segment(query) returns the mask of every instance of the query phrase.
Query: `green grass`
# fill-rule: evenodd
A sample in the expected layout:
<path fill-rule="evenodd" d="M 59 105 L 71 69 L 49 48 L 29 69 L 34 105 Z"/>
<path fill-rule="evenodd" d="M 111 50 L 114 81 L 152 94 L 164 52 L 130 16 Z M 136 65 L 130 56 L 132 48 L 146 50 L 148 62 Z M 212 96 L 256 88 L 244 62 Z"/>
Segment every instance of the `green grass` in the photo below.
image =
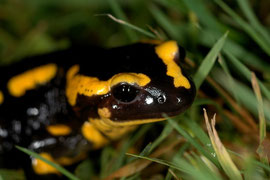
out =
<path fill-rule="evenodd" d="M 116 177 L 122 180 L 134 180 L 156 178 L 169 180 L 178 179 L 269 179 L 270 169 L 268 159 L 270 151 L 265 145 L 269 143 L 270 107 L 270 13 L 263 8 L 270 5 L 269 0 L 255 1 L 239 0 L 235 1 L 207 0 L 152 0 L 148 1 L 140 0 L 127 1 L 123 0 L 61 0 L 57 1 L 51 0 L 43 1 L 27 0 L 23 2 L 13 1 L 0 2 L 0 64 L 6 64 L 18 61 L 27 56 L 45 53 L 69 47 L 73 43 L 93 44 L 105 47 L 113 47 L 147 39 L 174 39 L 187 50 L 188 57 L 187 68 L 196 85 L 198 92 L 194 103 L 188 111 L 179 116 L 160 123 L 142 126 L 133 133 L 118 142 L 103 148 L 97 162 L 92 162 L 91 155 L 76 168 L 74 172 L 68 172 L 56 165 L 63 174 L 68 175 L 70 179 L 99 179 Z M 3 169 L 0 173 L 0 179 L 23 179 L 23 172 Z M 211 120 L 206 128 L 203 112 L 203 107 L 207 110 L 210 119 L 216 114 L 216 126 Z M 252 88 L 252 73 L 256 73 L 258 88 Z M 154 139 L 150 142 L 144 139 L 155 134 Z M 157 167 L 158 171 L 153 171 L 153 167 Z"/>
<path fill-rule="evenodd" d="M 16 148 L 25 153 L 34 158 L 39 159 L 45 162 L 51 166 L 55 168 L 64 175 L 68 178 L 72 180 L 78 180 L 80 179 L 76 177 L 76 176 L 69 172 L 65 169 L 59 165 L 48 160 L 44 158 L 38 154 L 27 149 L 22 147 L 16 146 Z"/>
<path fill-rule="evenodd" d="M 211 50 L 203 60 L 198 69 L 196 73 L 193 78 L 195 84 L 197 89 L 199 89 L 201 85 L 205 79 L 208 75 L 210 71 L 213 67 L 218 55 L 222 48 L 225 42 L 226 38 L 228 34 L 228 32 L 226 32 L 217 42 L 213 47 Z"/>

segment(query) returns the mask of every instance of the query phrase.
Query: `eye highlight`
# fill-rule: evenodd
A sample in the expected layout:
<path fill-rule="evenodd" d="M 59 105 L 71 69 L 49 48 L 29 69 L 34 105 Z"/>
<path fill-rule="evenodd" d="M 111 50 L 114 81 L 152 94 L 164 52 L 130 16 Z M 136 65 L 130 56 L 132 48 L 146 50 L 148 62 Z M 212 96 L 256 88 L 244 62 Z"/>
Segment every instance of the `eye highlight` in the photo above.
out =
<path fill-rule="evenodd" d="M 132 102 L 137 96 L 141 90 L 136 87 L 132 85 L 126 83 L 122 83 L 117 85 L 112 88 L 111 92 L 114 98 L 121 102 L 126 103 Z"/>

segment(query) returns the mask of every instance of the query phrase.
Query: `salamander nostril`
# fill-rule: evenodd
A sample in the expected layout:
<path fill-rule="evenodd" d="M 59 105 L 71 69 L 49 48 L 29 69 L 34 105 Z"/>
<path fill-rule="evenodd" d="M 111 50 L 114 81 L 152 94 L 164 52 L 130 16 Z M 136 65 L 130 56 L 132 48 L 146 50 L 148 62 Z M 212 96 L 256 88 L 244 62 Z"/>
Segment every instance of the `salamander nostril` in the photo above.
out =
<path fill-rule="evenodd" d="M 157 100 L 159 104 L 162 104 L 166 102 L 166 98 L 165 95 L 162 95 L 158 96 Z"/>
<path fill-rule="evenodd" d="M 132 101 L 136 98 L 140 91 L 140 90 L 132 85 L 126 83 L 122 83 L 122 84 L 117 85 L 112 88 L 112 94 L 114 98 L 121 102 L 128 103 Z"/>

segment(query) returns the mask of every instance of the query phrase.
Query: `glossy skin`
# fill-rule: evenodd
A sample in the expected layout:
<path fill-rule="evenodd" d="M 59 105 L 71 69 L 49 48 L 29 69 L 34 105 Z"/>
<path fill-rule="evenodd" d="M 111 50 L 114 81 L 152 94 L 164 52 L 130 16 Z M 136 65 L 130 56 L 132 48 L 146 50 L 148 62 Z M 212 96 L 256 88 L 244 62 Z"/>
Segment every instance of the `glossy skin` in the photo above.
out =
<path fill-rule="evenodd" d="M 102 80 L 106 80 L 120 72 L 132 72 L 145 74 L 152 79 L 150 83 L 143 87 L 139 87 L 135 85 L 133 87 L 138 89 L 139 93 L 136 98 L 132 102 L 123 103 L 113 96 L 111 96 L 111 92 L 103 96 L 104 98 L 98 98 L 100 102 L 95 104 L 100 108 L 105 107 L 109 108 L 112 113 L 111 119 L 114 121 L 127 121 L 137 119 L 157 118 L 161 118 L 163 113 L 165 113 L 169 116 L 174 116 L 184 111 L 192 104 L 195 94 L 195 88 L 192 80 L 190 83 L 192 87 L 188 90 L 182 87 L 176 88 L 173 84 L 173 78 L 166 75 L 166 67 L 162 61 L 160 60 L 155 52 L 154 45 L 150 44 L 135 44 L 133 45 L 111 49 L 103 56 L 103 59 L 107 59 L 108 64 L 101 69 L 94 69 L 89 71 L 87 66 L 83 66 L 80 73 L 89 76 L 95 76 Z M 185 56 L 183 48 L 181 54 L 176 56 L 175 60 L 179 65 Z M 79 97 L 82 101 L 86 100 L 86 104 L 91 100 L 91 96 L 88 101 L 83 95 Z M 98 66 L 105 63 L 102 61 L 98 61 Z M 76 102 L 83 105 L 85 103 L 80 101 Z M 116 66 L 116 68 L 111 69 L 112 66 Z M 114 59 L 110 57 L 118 57 Z M 115 90 L 112 87 L 112 92 Z"/>
<path fill-rule="evenodd" d="M 11 153 L 16 160 L 18 151 L 14 148 L 14 144 L 25 147 L 39 153 L 47 153 L 60 164 L 70 164 L 82 158 L 76 158 L 89 150 L 102 147 L 110 141 L 117 139 L 133 129 L 139 124 L 163 120 L 163 114 L 174 116 L 184 112 L 192 103 L 196 93 L 194 84 L 184 73 L 180 73 L 188 82 L 189 88 L 175 86 L 173 77 L 167 75 L 168 68 L 160 58 L 157 53 L 155 44 L 138 43 L 131 45 L 106 50 L 94 47 L 74 49 L 27 59 L 17 64 L 0 69 L 1 82 L 0 89 L 4 97 L 2 103 L 0 100 L 0 153 L 5 154 Z M 57 67 L 57 71 L 52 78 L 41 84 L 35 84 L 34 88 L 27 90 L 25 94 L 15 98 L 7 87 L 10 78 L 15 76 L 35 67 L 39 67 L 53 62 Z M 180 69 L 180 63 L 185 57 L 185 51 L 180 47 L 171 45 L 178 50 L 173 55 L 173 60 Z M 66 157 L 72 159 L 69 163 L 60 162 L 60 157 Z M 74 90 L 76 83 L 82 87 Z M 95 87 L 89 86 L 95 79 Z M 52 132 L 48 127 L 55 128 Z M 91 137 L 92 133 L 98 136 Z M 8 162 L 12 163 L 9 157 Z M 17 157 L 22 158 L 21 154 Z"/>

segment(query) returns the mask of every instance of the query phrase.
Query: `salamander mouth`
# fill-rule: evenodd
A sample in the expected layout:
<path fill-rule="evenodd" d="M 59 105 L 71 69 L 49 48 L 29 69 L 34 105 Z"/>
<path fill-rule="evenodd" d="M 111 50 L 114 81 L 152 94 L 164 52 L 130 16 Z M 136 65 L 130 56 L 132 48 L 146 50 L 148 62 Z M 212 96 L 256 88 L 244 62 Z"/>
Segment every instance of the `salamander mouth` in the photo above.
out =
<path fill-rule="evenodd" d="M 134 126 L 148 123 L 152 123 L 162 121 L 167 119 L 164 117 L 160 118 L 156 118 L 142 119 L 134 119 L 130 120 L 132 119 L 126 120 L 115 120 L 107 119 L 105 120 L 107 124 L 109 124 L 113 126 Z"/>
<path fill-rule="evenodd" d="M 126 118 L 122 116 L 121 118 L 116 117 L 112 117 L 110 118 L 112 121 L 122 123 L 120 122 L 135 121 L 150 121 L 156 119 L 165 119 L 167 117 L 174 117 L 180 114 L 181 112 L 182 111 L 178 111 L 176 112 L 161 112 L 148 114 L 144 114 L 140 115 L 140 114 L 130 116 L 130 117 L 127 116 Z"/>

